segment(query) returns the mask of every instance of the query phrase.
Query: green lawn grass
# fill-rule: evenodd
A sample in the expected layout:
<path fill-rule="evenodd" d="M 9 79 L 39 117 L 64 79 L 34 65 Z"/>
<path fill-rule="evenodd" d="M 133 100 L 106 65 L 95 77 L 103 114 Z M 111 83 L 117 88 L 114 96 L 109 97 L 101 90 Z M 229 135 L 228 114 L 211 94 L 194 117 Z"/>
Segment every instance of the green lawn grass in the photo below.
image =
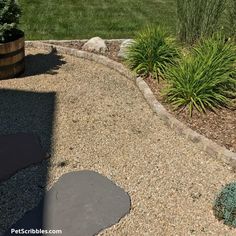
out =
<path fill-rule="evenodd" d="M 176 0 L 19 0 L 23 13 L 20 25 L 21 29 L 25 31 L 26 39 L 30 40 L 41 39 L 83 39 L 90 38 L 94 36 L 99 36 L 103 38 L 132 38 L 136 32 L 146 25 L 149 24 L 159 24 L 163 25 L 172 32 L 175 32 L 176 22 L 176 7 L 175 9 Z"/>

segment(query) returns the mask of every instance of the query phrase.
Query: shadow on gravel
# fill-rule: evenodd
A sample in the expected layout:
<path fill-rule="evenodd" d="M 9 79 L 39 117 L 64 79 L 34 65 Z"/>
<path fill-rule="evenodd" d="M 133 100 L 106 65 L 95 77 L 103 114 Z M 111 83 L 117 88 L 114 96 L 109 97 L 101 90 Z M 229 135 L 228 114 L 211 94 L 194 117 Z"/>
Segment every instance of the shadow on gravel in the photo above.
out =
<path fill-rule="evenodd" d="M 52 151 L 52 144 L 53 128 L 55 105 L 56 94 L 51 92 L 49 93 L 42 93 L 26 91 L 2 89 L 0 91 L 0 135 L 14 134 L 18 133 L 35 134 L 40 140 L 44 152 L 51 153 Z M 45 160 L 40 164 L 33 165 L 18 172 L 10 178 L 0 183 L 0 235 L 4 235 L 4 232 L 27 211 L 36 205 L 44 194 L 47 177 L 48 166 L 50 165 L 50 160 Z M 5 158 L 0 156 L 2 160 Z M 0 165 L 4 165 L 4 161 Z M 34 63 L 38 63 L 35 60 Z"/>
<path fill-rule="evenodd" d="M 33 55 L 31 54 L 26 56 L 25 59 L 25 63 L 26 67 L 25 71 L 20 77 L 20 78 L 24 78 L 24 77 L 37 75 L 44 74 L 49 74 L 53 75 L 57 74 L 57 70 L 64 64 L 67 62 L 63 60 L 63 56 L 57 54 L 57 52 L 55 48 L 52 48 L 51 52 L 47 54 L 38 53 L 38 54 Z"/>

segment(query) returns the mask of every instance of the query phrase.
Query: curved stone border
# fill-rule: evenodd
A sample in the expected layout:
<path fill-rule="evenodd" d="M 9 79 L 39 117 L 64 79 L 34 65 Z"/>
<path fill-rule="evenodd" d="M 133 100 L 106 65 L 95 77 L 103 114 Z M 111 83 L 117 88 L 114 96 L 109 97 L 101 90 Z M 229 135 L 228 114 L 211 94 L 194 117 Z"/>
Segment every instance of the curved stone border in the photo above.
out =
<path fill-rule="evenodd" d="M 56 43 L 72 43 L 79 42 L 84 43 L 88 41 L 90 39 L 82 39 L 66 40 L 57 40 L 51 39 L 49 40 L 40 40 L 40 42 L 53 44 Z M 127 40 L 130 40 L 128 39 L 103 39 L 104 41 L 109 43 L 110 42 L 122 43 L 123 42 Z"/>
<path fill-rule="evenodd" d="M 136 83 L 139 88 L 142 92 L 144 96 L 154 112 L 165 122 L 165 124 L 172 128 L 174 128 L 179 134 L 184 136 L 188 138 L 190 140 L 195 143 L 200 143 L 204 151 L 205 151 L 212 156 L 216 157 L 231 165 L 234 169 L 236 166 L 236 153 L 230 151 L 224 147 L 221 146 L 217 144 L 211 140 L 200 134 L 194 131 L 186 125 L 181 122 L 174 117 L 165 109 L 163 105 L 158 102 L 153 93 L 145 81 L 140 77 L 136 78 Z"/>
<path fill-rule="evenodd" d="M 199 143 L 204 151 L 211 155 L 228 164 L 236 171 L 236 153 L 230 151 L 224 147 L 217 144 L 211 140 L 200 134 L 194 131 L 168 113 L 164 106 L 160 104 L 157 100 L 149 87 L 144 80 L 140 77 L 136 78 L 134 74 L 122 64 L 114 61 L 104 56 L 66 47 L 54 45 L 49 43 L 45 43 L 40 41 L 27 41 L 25 46 L 40 48 L 47 50 L 54 48 L 60 53 L 65 54 L 72 55 L 76 57 L 82 58 L 97 62 L 110 68 L 116 71 L 129 79 L 136 79 L 136 83 L 138 87 L 144 96 L 148 103 L 152 109 L 164 122 L 168 126 L 175 129 L 177 133 L 185 137 L 195 143 Z"/>
<path fill-rule="evenodd" d="M 27 41 L 25 42 L 26 46 L 36 48 L 41 48 L 47 50 L 55 49 L 60 53 L 70 55 L 81 58 L 91 60 L 106 66 L 118 72 L 122 75 L 130 79 L 130 78 L 135 79 L 135 74 L 134 74 L 127 68 L 126 68 L 120 63 L 114 61 L 105 56 L 92 53 L 71 48 L 60 46 L 55 45 L 38 41 Z"/>

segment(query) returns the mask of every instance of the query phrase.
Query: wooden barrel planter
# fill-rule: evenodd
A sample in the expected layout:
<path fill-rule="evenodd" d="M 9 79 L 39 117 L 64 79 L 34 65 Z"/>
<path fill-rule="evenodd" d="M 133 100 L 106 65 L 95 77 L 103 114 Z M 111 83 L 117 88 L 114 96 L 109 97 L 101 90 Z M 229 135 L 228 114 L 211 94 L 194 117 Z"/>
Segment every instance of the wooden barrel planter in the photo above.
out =
<path fill-rule="evenodd" d="M 22 36 L 22 37 L 14 41 L 9 42 L 5 43 L 0 43 L 0 79 L 7 79 L 19 76 L 20 74 L 24 72 L 25 66 L 24 60 L 25 54 L 25 47 L 24 36 Z"/>

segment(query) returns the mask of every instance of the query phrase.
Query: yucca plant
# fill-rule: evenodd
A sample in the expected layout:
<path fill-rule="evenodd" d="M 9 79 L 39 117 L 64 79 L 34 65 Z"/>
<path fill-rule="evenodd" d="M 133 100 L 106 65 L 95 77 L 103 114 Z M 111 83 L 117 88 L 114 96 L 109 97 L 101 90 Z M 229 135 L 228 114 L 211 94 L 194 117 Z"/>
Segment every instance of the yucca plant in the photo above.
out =
<path fill-rule="evenodd" d="M 224 12 L 226 0 L 177 0 L 177 7 L 178 27 L 178 31 L 180 40 L 184 43 L 193 44 L 197 41 L 202 37 L 206 37 L 211 36 L 219 28 L 218 24 L 223 12 Z"/>
<path fill-rule="evenodd" d="M 214 202 L 213 209 L 214 214 L 218 220 L 223 220 L 225 224 L 234 227 L 236 227 L 236 183 L 234 182 L 225 186 L 217 196 Z"/>
<path fill-rule="evenodd" d="M 186 56 L 182 57 L 175 66 L 171 67 L 166 73 L 166 78 L 168 82 L 168 86 L 164 92 L 167 101 L 171 103 L 176 109 L 181 108 L 187 108 L 191 116 L 194 108 L 201 112 L 206 112 L 207 109 L 214 111 L 217 108 L 225 106 L 225 107 L 229 107 L 233 105 L 233 100 L 236 95 L 236 78 L 235 80 L 236 49 L 234 44 L 230 42 L 225 42 L 224 37 L 218 37 L 216 38 L 212 38 L 205 40 L 201 40 L 201 42 L 193 48 L 192 52 Z"/>
<path fill-rule="evenodd" d="M 134 40 L 134 42 L 129 45 L 127 49 L 127 55 L 125 60 L 129 67 L 139 75 L 146 77 L 151 76 L 151 77 L 159 79 L 159 77 L 163 77 L 163 74 L 168 66 L 174 64 L 177 56 L 178 58 L 178 50 L 174 40 L 170 38 L 164 30 L 160 27 L 153 27 L 149 26 L 143 30 L 139 33 Z"/>
<path fill-rule="evenodd" d="M 17 1 L 15 0 L 0 0 L 0 43 L 4 43 L 8 41 L 13 39 L 19 35 L 17 34 L 21 34 L 23 32 L 18 31 L 17 28 L 21 14 L 21 10 Z"/>

